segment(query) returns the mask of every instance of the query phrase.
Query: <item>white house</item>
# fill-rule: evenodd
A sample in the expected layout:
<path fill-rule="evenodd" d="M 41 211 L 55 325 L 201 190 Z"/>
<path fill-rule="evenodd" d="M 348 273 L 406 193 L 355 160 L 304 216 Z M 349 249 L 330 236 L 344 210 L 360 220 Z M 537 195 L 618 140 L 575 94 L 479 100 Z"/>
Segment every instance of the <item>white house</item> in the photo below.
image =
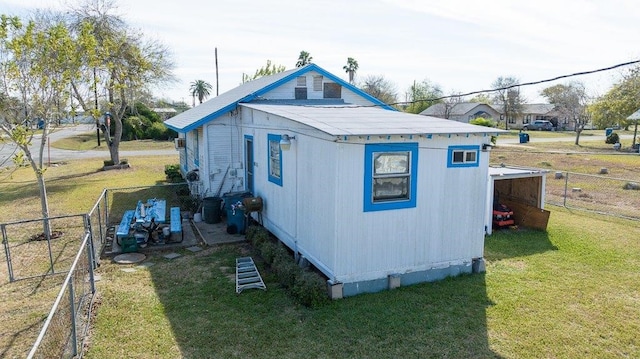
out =
<path fill-rule="evenodd" d="M 438 103 L 431 106 L 420 113 L 420 115 L 430 116 L 444 118 L 451 120 L 468 123 L 472 120 L 479 118 L 492 119 L 498 122 L 500 118 L 500 113 L 489 104 L 469 102 L 460 102 L 458 103 Z"/>
<path fill-rule="evenodd" d="M 305 66 L 246 83 L 166 121 L 185 141 L 180 144 L 181 166 L 185 173 L 198 168 L 200 183 L 197 189 L 202 197 L 232 191 L 247 190 L 264 199 L 262 216 L 264 225 L 299 257 L 307 260 L 327 276 L 333 297 L 347 296 L 483 270 L 483 254 L 490 137 L 500 130 L 431 117 L 398 112 L 314 64 Z"/>

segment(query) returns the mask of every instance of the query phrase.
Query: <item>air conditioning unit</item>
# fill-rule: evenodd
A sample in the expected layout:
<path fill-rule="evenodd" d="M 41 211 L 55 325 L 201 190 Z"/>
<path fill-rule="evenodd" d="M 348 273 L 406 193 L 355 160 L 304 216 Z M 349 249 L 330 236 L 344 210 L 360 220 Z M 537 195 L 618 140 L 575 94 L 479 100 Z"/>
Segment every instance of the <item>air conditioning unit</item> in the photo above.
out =
<path fill-rule="evenodd" d="M 186 142 L 184 138 L 175 138 L 174 140 L 175 144 L 175 148 L 177 149 L 181 148 L 185 148 Z"/>

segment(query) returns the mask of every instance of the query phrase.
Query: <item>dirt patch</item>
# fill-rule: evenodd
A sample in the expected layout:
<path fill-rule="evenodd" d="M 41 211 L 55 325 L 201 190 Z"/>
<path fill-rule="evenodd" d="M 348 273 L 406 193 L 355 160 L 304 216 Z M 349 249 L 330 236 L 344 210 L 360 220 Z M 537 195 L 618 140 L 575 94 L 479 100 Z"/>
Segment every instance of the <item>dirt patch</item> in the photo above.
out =
<path fill-rule="evenodd" d="M 36 234 L 29 237 L 29 241 L 42 241 L 47 240 L 45 233 L 39 233 L 41 234 Z M 64 234 L 64 232 L 60 231 L 52 231 L 50 237 L 51 240 L 61 238 Z"/>

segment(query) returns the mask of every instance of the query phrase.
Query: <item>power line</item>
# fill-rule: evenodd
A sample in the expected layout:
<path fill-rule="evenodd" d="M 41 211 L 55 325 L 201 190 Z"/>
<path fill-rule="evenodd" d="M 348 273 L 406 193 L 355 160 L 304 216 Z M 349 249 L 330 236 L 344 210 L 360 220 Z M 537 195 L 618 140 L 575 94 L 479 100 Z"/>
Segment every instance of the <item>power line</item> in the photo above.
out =
<path fill-rule="evenodd" d="M 626 66 L 640 63 L 640 60 L 635 60 L 629 62 L 621 63 L 611 66 L 594 70 L 585 71 L 557 76 L 553 78 L 511 85 L 498 88 L 474 91 L 460 94 L 443 96 L 435 98 L 421 99 L 412 101 L 398 102 L 387 105 L 401 105 L 410 104 L 427 101 L 437 101 L 450 98 L 455 98 L 492 92 L 511 89 L 511 88 L 535 85 L 556 81 L 561 79 L 585 75 L 607 71 Z"/>

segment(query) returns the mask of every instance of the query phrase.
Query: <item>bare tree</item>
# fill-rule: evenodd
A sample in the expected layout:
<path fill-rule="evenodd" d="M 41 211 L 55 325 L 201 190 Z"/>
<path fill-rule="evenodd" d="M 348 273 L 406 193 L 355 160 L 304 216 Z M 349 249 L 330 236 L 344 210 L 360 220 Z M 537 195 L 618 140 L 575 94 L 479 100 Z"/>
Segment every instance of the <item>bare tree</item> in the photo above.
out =
<path fill-rule="evenodd" d="M 541 95 L 548 100 L 550 104 L 554 105 L 556 110 L 573 122 L 576 135 L 575 145 L 579 145 L 579 139 L 581 133 L 589 119 L 587 111 L 588 99 L 586 93 L 584 84 L 578 81 L 574 81 L 566 84 L 560 84 L 545 88 L 541 91 Z"/>
<path fill-rule="evenodd" d="M 362 90 L 368 94 L 387 104 L 395 104 L 397 101 L 397 91 L 395 85 L 391 81 L 387 79 L 382 75 L 369 75 L 364 79 L 359 87 Z"/>
<path fill-rule="evenodd" d="M 508 123 L 510 119 L 515 119 L 522 111 L 523 106 L 526 101 L 520 92 L 519 81 L 516 77 L 498 77 L 492 85 L 492 88 L 496 90 L 493 97 L 493 103 L 500 107 L 501 111 L 504 116 L 505 124 L 505 129 L 509 129 Z"/>

